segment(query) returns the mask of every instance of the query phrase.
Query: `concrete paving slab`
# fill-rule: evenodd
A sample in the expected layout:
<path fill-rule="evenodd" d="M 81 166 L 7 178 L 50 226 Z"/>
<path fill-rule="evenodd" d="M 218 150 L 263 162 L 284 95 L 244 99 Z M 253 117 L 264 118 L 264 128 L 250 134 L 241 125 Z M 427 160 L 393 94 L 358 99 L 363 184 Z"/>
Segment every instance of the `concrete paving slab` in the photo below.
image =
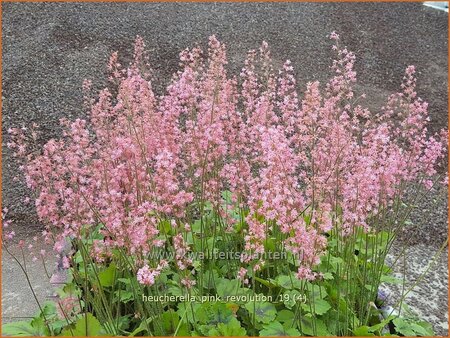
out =
<path fill-rule="evenodd" d="M 3 248 L 2 253 L 2 320 L 5 322 L 21 320 L 31 317 L 37 313 L 39 309 L 28 284 L 24 274 L 15 260 Z M 43 265 L 41 261 L 33 262 L 30 255 L 25 255 L 25 259 L 28 275 L 33 288 L 38 299 L 41 303 L 47 300 L 54 292 L 54 288 L 51 286 L 50 281 L 45 272 Z M 49 251 L 52 248 L 38 240 L 34 245 L 34 249 L 37 253 L 42 249 Z M 50 273 L 55 267 L 55 261 L 52 257 L 46 258 L 46 266 Z M 22 254 L 19 248 L 16 246 L 10 248 L 11 253 L 15 256 L 22 262 Z"/>
<path fill-rule="evenodd" d="M 448 321 L 449 323 L 448 311 L 448 248 L 445 248 L 435 261 L 433 257 L 438 252 L 438 248 L 430 247 L 426 245 L 420 244 L 409 247 L 402 253 L 403 248 L 401 244 L 393 248 L 387 260 L 388 265 L 392 264 L 398 258 L 393 268 L 394 276 L 402 280 L 405 278 L 405 289 L 401 285 L 391 284 L 383 284 L 381 288 L 390 294 L 388 301 L 389 305 L 394 306 L 400 301 L 402 295 L 412 286 L 418 283 L 406 296 L 404 301 L 418 317 L 431 323 L 432 324 L 436 335 L 444 336 L 448 336 Z M 423 273 L 425 276 L 419 281 Z"/>

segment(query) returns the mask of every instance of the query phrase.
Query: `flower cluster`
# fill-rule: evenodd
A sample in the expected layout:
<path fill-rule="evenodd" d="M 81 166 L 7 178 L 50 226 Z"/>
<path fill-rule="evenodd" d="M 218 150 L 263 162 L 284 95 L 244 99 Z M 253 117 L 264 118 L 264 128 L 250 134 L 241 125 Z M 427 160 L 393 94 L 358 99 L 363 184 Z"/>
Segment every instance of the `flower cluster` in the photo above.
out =
<path fill-rule="evenodd" d="M 137 271 L 137 279 L 139 283 L 144 285 L 151 286 L 155 284 L 156 278 L 160 275 L 162 270 L 168 266 L 168 263 L 165 261 L 161 261 L 156 268 L 152 269 L 146 264 L 141 268 Z"/>
<path fill-rule="evenodd" d="M 75 318 L 81 311 L 80 302 L 77 296 L 71 295 L 70 294 L 57 301 L 57 313 L 58 317 L 62 320 L 69 320 Z"/>
<path fill-rule="evenodd" d="M 427 104 L 417 97 L 414 66 L 407 67 L 401 91 L 391 96 L 380 111 L 373 113 L 359 103 L 366 96 L 354 94 L 353 86 L 356 81 L 355 55 L 340 45 L 340 38 L 334 31 L 330 36 L 336 56 L 331 68 L 334 76 L 323 86 L 317 82 L 308 83 L 304 95 L 298 95 L 292 62 L 286 61 L 278 74 L 274 71 L 267 43 L 249 53 L 239 77 L 228 76 L 225 45 L 211 36 L 206 59 L 199 47 L 180 52 L 181 69 L 175 74 L 164 95 L 157 97 L 153 91 L 144 43 L 140 37 L 136 41 L 134 59 L 128 68 L 122 68 L 117 52 L 112 55 L 108 66 L 114 88 L 102 90 L 96 100 L 89 100 L 89 120 L 61 121 L 65 131 L 61 139 L 48 141 L 40 152 L 31 151 L 24 129 L 10 129 L 12 140 L 8 145 L 19 158 L 26 159 L 23 168 L 28 186 L 37 193 L 35 205 L 40 219 L 48 224 L 46 234 L 59 242 L 64 238 L 81 236 L 84 229 L 102 224 L 104 239 L 94 254 L 101 261 L 116 247 L 123 248 L 143 262 L 154 249 L 170 245 L 161 233 L 161 222 L 174 219 L 174 229 L 202 212 L 208 201 L 223 219 L 229 216 L 221 197 L 221 191 L 230 190 L 232 203 L 245 212 L 244 247 L 251 255 L 265 252 L 264 242 L 276 230 L 282 233 L 281 243 L 299 259 L 298 278 L 315 279 L 313 268 L 327 244 L 325 233 L 335 229 L 344 235 L 352 232 L 356 227 L 371 228 L 370 218 L 390 205 L 404 183 L 420 180 L 429 188 L 439 163 L 446 153 L 446 131 L 430 136 L 427 127 Z M 176 264 L 181 271 L 191 264 L 184 256 L 190 249 L 179 232 L 171 238 L 176 254 Z M 161 270 L 144 265 L 137 273 L 139 282 L 151 286 Z M 264 262 L 243 261 L 257 270 Z M 247 266 L 239 271 L 239 278 L 245 281 Z M 187 279 L 181 282 L 190 288 L 196 283 Z M 231 219 L 226 222 L 231 228 L 235 222 Z"/>

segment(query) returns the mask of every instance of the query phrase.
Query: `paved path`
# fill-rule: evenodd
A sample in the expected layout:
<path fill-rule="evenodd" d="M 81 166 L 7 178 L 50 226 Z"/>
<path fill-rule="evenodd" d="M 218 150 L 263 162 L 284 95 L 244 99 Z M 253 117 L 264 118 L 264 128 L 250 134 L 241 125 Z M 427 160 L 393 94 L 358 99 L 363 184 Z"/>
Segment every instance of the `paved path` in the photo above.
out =
<path fill-rule="evenodd" d="M 24 274 L 15 260 L 3 248 L 2 255 L 2 321 L 7 322 L 21 320 L 26 320 L 36 314 L 39 309 L 32 292 L 27 282 Z M 30 255 L 26 254 L 25 259 L 27 272 L 34 291 L 41 304 L 54 294 L 54 289 L 51 285 L 49 279 L 46 274 L 41 261 L 36 262 L 32 262 Z M 38 252 L 43 248 L 48 252 L 51 248 L 40 240 L 34 244 L 33 251 Z M 16 246 L 11 248 L 11 253 L 23 263 L 22 252 Z M 46 266 L 50 274 L 54 267 L 54 258 L 47 258 L 46 262 Z"/>
<path fill-rule="evenodd" d="M 395 284 L 383 285 L 382 288 L 389 291 L 390 296 L 389 303 L 393 306 L 399 303 L 402 294 L 416 283 L 418 283 L 406 296 L 404 301 L 414 313 L 418 317 L 426 320 L 432 324 L 437 335 L 448 336 L 448 325 L 449 321 L 448 312 L 448 255 L 447 250 L 438 255 L 438 248 L 431 248 L 427 245 L 420 244 L 409 247 L 401 254 L 403 247 L 397 247 L 392 250 L 392 254 L 387 259 L 388 264 L 392 264 L 397 258 L 397 262 L 394 268 L 394 276 L 402 280 L 406 275 L 405 282 L 405 287 L 403 290 L 401 284 Z M 418 282 L 424 273 L 425 275 L 424 281 Z"/>

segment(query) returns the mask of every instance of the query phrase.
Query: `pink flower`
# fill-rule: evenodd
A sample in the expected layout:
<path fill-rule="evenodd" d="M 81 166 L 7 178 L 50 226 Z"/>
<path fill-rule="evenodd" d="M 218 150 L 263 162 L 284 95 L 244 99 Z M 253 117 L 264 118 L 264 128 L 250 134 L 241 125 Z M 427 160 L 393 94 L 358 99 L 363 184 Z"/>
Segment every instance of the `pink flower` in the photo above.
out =
<path fill-rule="evenodd" d="M 165 241 L 163 240 L 154 240 L 153 243 L 154 246 L 157 247 L 163 247 L 165 243 Z"/>
<path fill-rule="evenodd" d="M 139 283 L 144 285 L 151 286 L 155 284 L 156 278 L 160 275 L 162 270 L 168 266 L 167 262 L 163 259 L 156 268 L 152 269 L 146 264 L 141 268 L 138 270 L 137 275 L 137 279 Z"/>
<path fill-rule="evenodd" d="M 73 318 L 75 318 L 77 314 L 81 313 L 80 303 L 77 297 L 75 296 L 70 295 L 60 299 L 57 303 L 57 312 L 58 316 L 61 320 L 65 320 Z"/>
<path fill-rule="evenodd" d="M 192 264 L 192 259 L 188 258 L 188 252 L 190 251 L 189 247 L 185 242 L 181 234 L 179 234 L 173 237 L 173 243 L 175 251 L 175 261 L 177 265 L 180 270 L 185 270 L 188 266 Z"/>
<path fill-rule="evenodd" d="M 10 231 L 5 235 L 7 236 L 5 236 L 7 240 L 11 240 L 15 237 L 15 233 L 14 231 Z"/>
<path fill-rule="evenodd" d="M 299 267 L 297 274 L 297 278 L 301 280 L 306 280 L 311 281 L 316 279 L 317 275 L 317 274 L 311 271 L 311 269 L 304 267 Z"/>
<path fill-rule="evenodd" d="M 65 244 L 65 243 L 64 239 L 62 239 L 56 242 L 55 243 L 53 248 L 57 253 L 61 253 L 63 251 Z"/>
<path fill-rule="evenodd" d="M 334 30 L 330 35 L 330 39 L 335 40 L 339 40 L 339 36 Z"/>
<path fill-rule="evenodd" d="M 246 280 L 245 279 L 245 277 L 247 273 L 247 269 L 246 269 L 242 267 L 241 267 L 239 271 L 238 270 L 237 278 L 242 281 Z"/>
<path fill-rule="evenodd" d="M 137 273 L 137 279 L 139 283 L 145 285 L 150 286 L 154 284 L 155 283 L 155 279 L 159 274 L 155 269 L 151 269 L 147 266 L 149 265 L 144 265 L 144 267 L 140 268 Z"/>
<path fill-rule="evenodd" d="M 65 257 L 62 257 L 62 265 L 64 269 L 69 269 L 70 267 L 70 260 L 67 256 L 63 256 Z"/>
<path fill-rule="evenodd" d="M 196 285 L 196 281 L 188 278 L 188 277 L 181 279 L 181 284 L 185 286 L 185 287 L 189 289 Z"/>

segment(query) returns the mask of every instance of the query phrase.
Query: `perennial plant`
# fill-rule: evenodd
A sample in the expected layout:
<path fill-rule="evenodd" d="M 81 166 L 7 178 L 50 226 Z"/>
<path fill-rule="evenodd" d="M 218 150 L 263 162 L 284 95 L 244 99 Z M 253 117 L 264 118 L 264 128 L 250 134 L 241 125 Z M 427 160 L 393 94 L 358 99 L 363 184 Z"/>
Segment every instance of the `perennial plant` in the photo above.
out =
<path fill-rule="evenodd" d="M 46 226 L 44 235 L 71 274 L 56 306 L 49 304 L 42 310 L 41 334 L 66 335 L 88 334 L 139 335 L 368 335 L 389 333 L 389 323 L 401 320 L 379 310 L 378 287 L 391 270 L 383 262 L 408 213 L 403 197 L 407 188 L 416 183 L 426 193 L 441 179 L 436 169 L 446 155 L 447 131 L 432 136 L 428 130 L 427 103 L 417 97 L 415 67 L 407 66 L 400 92 L 391 95 L 383 108 L 373 113 L 363 106 L 365 95 L 355 93 L 355 55 L 342 45 L 335 32 L 330 35 L 336 57 L 331 66 L 332 78 L 326 83 L 308 82 L 303 95 L 299 95 L 292 63 L 286 60 L 279 72 L 274 71 L 267 42 L 249 53 L 239 77 L 228 75 L 225 45 L 211 36 L 206 53 L 197 47 L 180 52 L 180 67 L 163 95 L 157 96 L 152 88 L 152 75 L 142 37 L 136 39 L 133 62 L 124 68 L 115 52 L 108 63 L 110 87 L 93 96 L 90 81 L 84 83 L 89 119 L 61 120 L 64 131 L 61 139 L 51 139 L 41 148 L 35 145 L 39 131 L 35 128 L 10 129 L 11 140 L 7 145 L 21 161 L 27 184 L 36 195 L 35 205 L 39 218 Z M 415 322 L 413 334 L 429 335 L 429 325 Z M 222 252 L 238 252 L 237 259 L 221 259 Z M 175 296 L 151 303 L 147 297 Z M 218 294 L 220 301 L 205 300 Z M 15 235 L 4 231 L 4 237 Z"/>

